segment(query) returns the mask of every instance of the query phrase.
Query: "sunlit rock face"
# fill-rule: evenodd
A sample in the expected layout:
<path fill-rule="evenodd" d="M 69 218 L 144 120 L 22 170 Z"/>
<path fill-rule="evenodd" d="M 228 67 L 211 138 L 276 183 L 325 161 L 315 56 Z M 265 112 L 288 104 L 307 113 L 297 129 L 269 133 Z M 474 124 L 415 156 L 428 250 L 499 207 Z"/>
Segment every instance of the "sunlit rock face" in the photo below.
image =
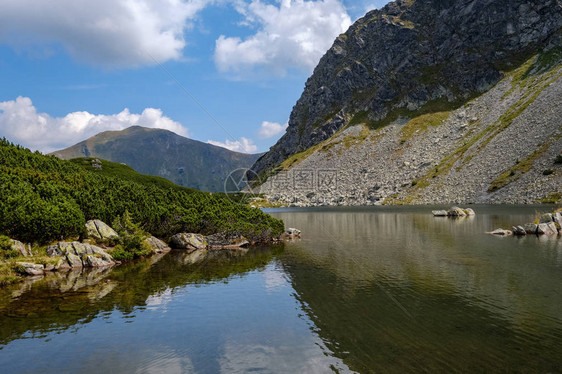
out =
<path fill-rule="evenodd" d="M 560 1 L 549 0 L 533 1 L 483 0 L 467 1 L 463 0 L 425 1 L 398 0 L 390 3 L 382 9 L 369 12 L 336 39 L 332 47 L 324 56 L 308 81 L 301 97 L 293 108 L 286 133 L 271 150 L 254 164 L 253 170 L 258 174 L 274 169 L 291 155 L 305 150 L 331 137 L 348 123 L 369 121 L 374 123 L 387 121 L 431 105 L 436 108 L 462 102 L 491 88 L 502 78 L 502 72 L 511 70 L 541 48 L 559 45 L 562 22 L 562 6 Z"/>

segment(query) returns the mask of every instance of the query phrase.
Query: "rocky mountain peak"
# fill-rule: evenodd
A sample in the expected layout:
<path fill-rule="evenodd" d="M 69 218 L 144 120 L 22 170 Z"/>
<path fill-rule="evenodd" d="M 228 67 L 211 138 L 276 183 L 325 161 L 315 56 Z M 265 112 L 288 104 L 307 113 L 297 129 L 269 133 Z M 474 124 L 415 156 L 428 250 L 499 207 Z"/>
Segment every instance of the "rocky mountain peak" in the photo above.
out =
<path fill-rule="evenodd" d="M 262 157 L 252 166 L 255 172 L 263 174 L 273 169 L 290 156 L 303 151 L 331 137 L 346 125 L 364 123 L 373 128 L 382 127 L 399 118 L 411 118 L 421 114 L 453 109 L 491 88 L 503 78 L 503 72 L 515 68 L 540 49 L 546 49 L 561 45 L 562 4 L 560 0 L 515 1 L 501 0 L 431 0 L 427 1 L 399 0 L 390 3 L 380 10 L 371 11 L 352 25 L 347 32 L 337 37 L 333 45 L 322 58 L 307 82 L 303 94 L 292 110 L 286 134 Z"/>

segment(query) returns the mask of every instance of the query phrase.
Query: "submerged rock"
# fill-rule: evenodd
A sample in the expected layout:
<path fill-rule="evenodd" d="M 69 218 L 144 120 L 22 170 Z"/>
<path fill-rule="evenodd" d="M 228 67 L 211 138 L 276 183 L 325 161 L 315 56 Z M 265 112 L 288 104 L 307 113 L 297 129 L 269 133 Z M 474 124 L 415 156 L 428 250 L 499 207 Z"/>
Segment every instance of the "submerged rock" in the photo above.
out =
<path fill-rule="evenodd" d="M 285 232 L 289 235 L 299 236 L 301 235 L 301 231 L 295 228 L 290 228 Z"/>
<path fill-rule="evenodd" d="M 434 210 L 436 211 L 432 211 L 433 216 L 436 217 L 447 217 L 449 215 L 447 211 L 445 210 Z"/>
<path fill-rule="evenodd" d="M 514 233 L 510 230 L 506 230 L 499 228 L 491 232 L 488 232 L 488 234 L 500 236 L 508 236 L 513 234 Z"/>
<path fill-rule="evenodd" d="M 284 233 L 278 238 L 281 240 L 289 240 L 302 237 L 301 236 L 301 231 L 295 228 L 288 228 L 285 233 Z"/>

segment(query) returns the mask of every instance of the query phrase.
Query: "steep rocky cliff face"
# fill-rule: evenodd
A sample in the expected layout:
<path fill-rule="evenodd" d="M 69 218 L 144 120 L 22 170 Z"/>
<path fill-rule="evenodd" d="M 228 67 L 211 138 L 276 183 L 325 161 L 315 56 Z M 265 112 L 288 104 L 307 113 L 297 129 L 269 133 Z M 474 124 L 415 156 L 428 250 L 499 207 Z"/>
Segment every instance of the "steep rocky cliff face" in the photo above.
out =
<path fill-rule="evenodd" d="M 423 114 L 447 111 L 457 108 L 492 88 L 505 76 L 504 72 L 514 69 L 544 48 L 553 48 L 560 44 L 560 30 L 562 26 L 562 2 L 558 0 L 525 1 L 521 0 L 399 0 L 390 3 L 382 9 L 369 12 L 335 40 L 332 47 L 321 60 L 306 84 L 305 90 L 292 111 L 287 132 L 272 149 L 254 164 L 253 171 L 263 176 L 280 170 L 279 165 L 293 155 L 307 150 L 330 138 L 344 127 L 364 124 L 371 129 L 382 128 L 400 119 L 414 118 Z"/>
<path fill-rule="evenodd" d="M 562 1 L 449 0 L 445 1 L 397 1 L 358 20 L 346 33 L 339 36 L 307 82 L 304 92 L 292 112 L 287 132 L 272 149 L 255 163 L 253 168 L 260 176 L 262 191 L 272 203 L 303 205 L 364 205 L 388 203 L 519 203 L 562 201 Z"/>

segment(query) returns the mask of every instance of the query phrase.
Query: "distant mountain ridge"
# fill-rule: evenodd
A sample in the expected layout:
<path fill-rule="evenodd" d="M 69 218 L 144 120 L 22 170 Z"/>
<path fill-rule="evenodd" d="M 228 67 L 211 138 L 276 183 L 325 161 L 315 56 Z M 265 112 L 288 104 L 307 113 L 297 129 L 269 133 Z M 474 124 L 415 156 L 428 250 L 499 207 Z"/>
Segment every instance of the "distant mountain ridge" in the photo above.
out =
<path fill-rule="evenodd" d="M 224 182 L 230 172 L 240 168 L 248 168 L 262 155 L 233 152 L 227 149 L 183 137 L 167 130 L 133 126 L 121 131 L 108 131 L 100 133 L 90 138 L 65 149 L 51 153 L 62 159 L 70 159 L 82 157 L 95 157 L 114 162 L 124 163 L 141 173 L 163 177 L 181 186 L 195 188 L 202 191 L 219 192 L 224 190 Z"/>

